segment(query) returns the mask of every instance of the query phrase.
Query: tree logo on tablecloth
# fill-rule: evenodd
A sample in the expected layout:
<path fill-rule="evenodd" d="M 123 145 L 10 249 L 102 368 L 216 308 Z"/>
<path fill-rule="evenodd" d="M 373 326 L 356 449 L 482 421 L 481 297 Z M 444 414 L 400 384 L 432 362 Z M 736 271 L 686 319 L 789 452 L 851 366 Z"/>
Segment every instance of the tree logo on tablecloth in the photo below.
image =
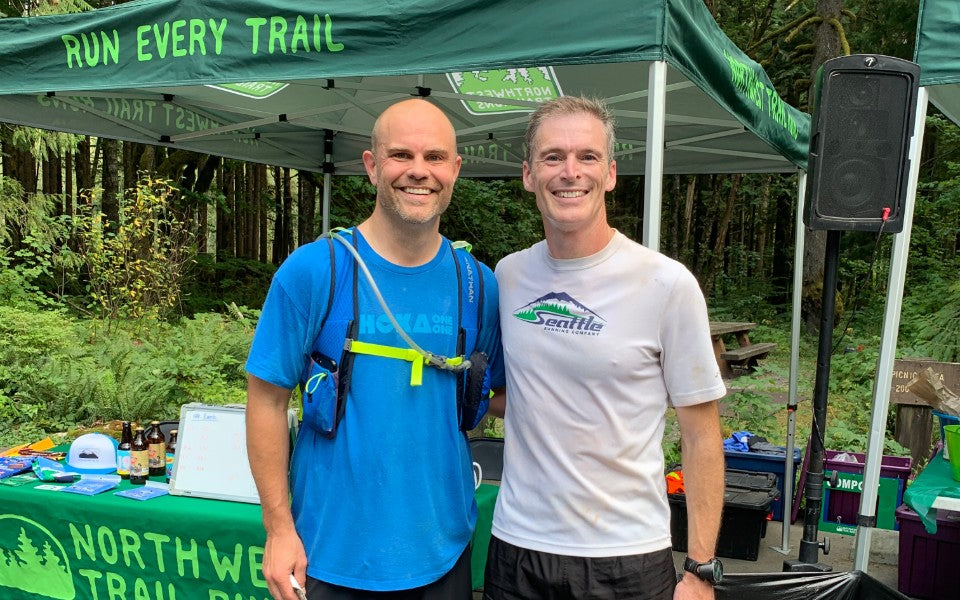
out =
<path fill-rule="evenodd" d="M 60 600 L 73 600 L 76 594 L 68 557 L 62 545 L 48 530 L 38 523 L 18 515 L 6 514 L 0 516 L 0 586 L 10 587 L 31 593 Z"/>

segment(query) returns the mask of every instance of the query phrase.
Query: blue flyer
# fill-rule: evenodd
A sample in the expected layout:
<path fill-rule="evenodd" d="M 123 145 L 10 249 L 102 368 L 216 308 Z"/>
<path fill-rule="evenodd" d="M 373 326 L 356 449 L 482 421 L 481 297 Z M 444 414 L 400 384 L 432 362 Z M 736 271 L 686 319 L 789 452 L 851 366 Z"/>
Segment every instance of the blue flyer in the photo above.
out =
<path fill-rule="evenodd" d="M 80 481 L 66 487 L 62 490 L 65 492 L 75 493 L 85 495 L 95 495 L 100 493 L 117 487 L 118 483 L 113 481 L 107 480 L 81 479 Z"/>

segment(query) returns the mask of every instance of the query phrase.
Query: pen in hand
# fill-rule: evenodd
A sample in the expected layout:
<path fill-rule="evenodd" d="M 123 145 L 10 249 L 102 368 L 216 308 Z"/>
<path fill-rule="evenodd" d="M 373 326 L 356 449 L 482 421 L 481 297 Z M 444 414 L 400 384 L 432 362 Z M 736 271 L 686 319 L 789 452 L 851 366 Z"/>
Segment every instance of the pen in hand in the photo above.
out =
<path fill-rule="evenodd" d="M 306 594 L 303 589 L 297 581 L 294 575 L 291 572 L 290 577 L 290 581 L 293 588 L 299 600 L 307 600 Z"/>

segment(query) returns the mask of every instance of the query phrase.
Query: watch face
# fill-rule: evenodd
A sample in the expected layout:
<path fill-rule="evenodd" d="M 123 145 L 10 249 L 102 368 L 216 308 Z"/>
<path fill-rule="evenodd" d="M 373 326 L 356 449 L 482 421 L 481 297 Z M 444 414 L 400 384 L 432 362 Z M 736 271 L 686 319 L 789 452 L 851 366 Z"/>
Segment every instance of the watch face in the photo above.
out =
<path fill-rule="evenodd" d="M 713 583 L 720 583 L 723 577 L 723 565 L 719 560 L 715 559 L 712 561 L 713 565 L 713 570 L 712 577 Z"/>
<path fill-rule="evenodd" d="M 714 558 L 704 563 L 700 563 L 687 556 L 684 565 L 684 570 L 691 572 L 701 579 L 714 584 L 720 583 L 723 578 L 723 565 L 718 559 Z"/>

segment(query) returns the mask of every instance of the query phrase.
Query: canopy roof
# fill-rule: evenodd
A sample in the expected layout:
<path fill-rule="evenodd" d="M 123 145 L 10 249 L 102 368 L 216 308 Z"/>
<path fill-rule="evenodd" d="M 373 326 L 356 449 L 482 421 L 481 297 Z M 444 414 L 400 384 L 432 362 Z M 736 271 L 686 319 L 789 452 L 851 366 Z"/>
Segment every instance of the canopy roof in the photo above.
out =
<path fill-rule="evenodd" d="M 180 148 L 258 162 L 318 171 L 324 166 L 324 130 L 332 131 L 333 162 L 337 173 L 362 173 L 361 153 L 369 144 L 369 132 L 376 116 L 393 101 L 414 95 L 427 95 L 447 112 L 457 129 L 466 176 L 517 176 L 524 151 L 522 137 L 529 112 L 541 101 L 555 96 L 584 94 L 606 98 L 618 118 L 617 168 L 621 174 L 642 174 L 647 134 L 649 63 L 667 62 L 664 173 L 788 172 L 806 168 L 809 116 L 781 102 L 766 74 L 722 33 L 700 0 L 606 0 L 602 10 L 583 0 L 558 0 L 548 4 L 502 0 L 360 0 L 332 4 L 315 13 L 310 3 L 281 0 L 143 0 L 80 14 L 0 20 L 0 121 Z"/>
<path fill-rule="evenodd" d="M 960 4 L 954 0 L 921 0 L 918 22 L 914 61 L 921 66 L 920 86 L 927 86 L 930 101 L 954 122 L 960 124 Z"/>

